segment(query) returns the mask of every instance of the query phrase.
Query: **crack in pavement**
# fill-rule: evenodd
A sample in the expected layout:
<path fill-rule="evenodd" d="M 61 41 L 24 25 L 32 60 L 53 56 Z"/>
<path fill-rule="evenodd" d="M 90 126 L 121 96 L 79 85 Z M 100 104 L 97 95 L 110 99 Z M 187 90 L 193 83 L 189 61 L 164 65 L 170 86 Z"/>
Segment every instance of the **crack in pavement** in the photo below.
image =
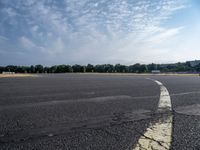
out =
<path fill-rule="evenodd" d="M 87 102 L 98 103 L 108 101 L 113 101 L 122 99 L 127 100 L 139 99 L 156 98 L 160 96 L 148 96 L 134 97 L 126 95 L 120 95 L 116 96 L 112 96 L 96 97 L 80 99 L 71 99 L 67 100 L 65 99 L 49 101 L 46 101 L 31 103 L 20 104 L 0 106 L 0 111 L 8 110 L 11 109 L 15 109 L 26 108 L 40 106 L 56 105 L 63 104 L 73 103 L 82 102 Z"/>
<path fill-rule="evenodd" d="M 160 119 L 159 120 L 158 122 L 154 124 L 147 128 L 147 131 L 144 133 L 142 133 L 136 129 L 134 129 L 135 131 L 141 135 L 141 136 L 134 150 L 141 150 L 141 144 L 143 148 L 148 149 L 157 149 L 161 150 L 164 149 L 166 150 L 170 149 L 171 141 L 171 136 L 172 118 L 173 120 L 172 115 L 169 115 L 165 120 L 165 117 Z M 170 134 L 165 134 L 168 133 Z"/>
<path fill-rule="evenodd" d="M 130 122 L 132 122 L 140 120 L 148 119 L 152 116 L 151 115 L 150 111 L 146 110 L 137 110 L 139 111 L 127 112 L 122 114 L 118 114 L 108 115 L 92 118 L 74 122 L 69 124 L 70 123 L 66 122 L 61 124 L 56 124 L 50 127 L 33 128 L 25 130 L 18 130 L 14 131 L 14 130 L 9 133 L 4 132 L 2 137 L 1 135 L 0 138 L 0 143 L 9 143 L 9 142 L 13 143 L 17 143 L 34 139 L 36 139 L 44 137 L 51 137 L 51 135 L 56 136 L 64 134 L 78 130 L 97 129 L 95 128 L 103 127 L 107 126 L 110 127 L 114 125 L 118 125 Z"/>
<path fill-rule="evenodd" d="M 137 129 L 134 130 L 142 135 L 141 136 L 138 141 L 133 150 L 139 150 L 143 149 L 148 150 L 156 150 L 154 149 L 163 150 L 169 150 L 171 146 L 172 136 L 171 138 L 172 132 L 172 125 L 173 119 L 172 110 L 171 99 L 168 91 L 166 87 L 159 81 L 153 79 L 147 78 L 147 79 L 152 81 L 159 85 L 160 87 L 160 97 L 158 105 L 157 112 L 159 114 L 170 112 L 167 116 L 159 119 L 158 122 L 157 122 L 153 124 L 154 125 L 150 124 L 150 127 L 147 128 L 145 133 L 144 134 L 137 131 Z"/>

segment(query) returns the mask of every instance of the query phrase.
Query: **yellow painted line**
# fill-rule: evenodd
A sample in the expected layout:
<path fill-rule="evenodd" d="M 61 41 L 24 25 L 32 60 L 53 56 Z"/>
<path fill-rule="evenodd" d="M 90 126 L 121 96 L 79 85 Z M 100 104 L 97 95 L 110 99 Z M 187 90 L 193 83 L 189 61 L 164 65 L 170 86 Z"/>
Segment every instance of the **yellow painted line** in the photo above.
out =
<path fill-rule="evenodd" d="M 139 138 L 138 142 L 134 148 L 132 149 L 135 150 L 170 150 L 171 146 L 172 134 L 172 128 L 173 128 L 172 124 L 173 120 L 173 117 L 170 112 L 167 116 L 164 117 L 159 119 L 157 123 L 152 124 L 147 128 L 145 133 Z M 171 111 L 172 109 L 170 96 L 168 91 L 166 87 L 159 81 L 150 79 L 151 80 L 158 84 L 160 87 L 160 99 L 158 105 L 158 109 L 157 107 L 158 112 Z"/>
<path fill-rule="evenodd" d="M 37 77 L 37 75 L 31 74 L 0 74 L 0 78 L 8 78 L 21 77 Z"/>

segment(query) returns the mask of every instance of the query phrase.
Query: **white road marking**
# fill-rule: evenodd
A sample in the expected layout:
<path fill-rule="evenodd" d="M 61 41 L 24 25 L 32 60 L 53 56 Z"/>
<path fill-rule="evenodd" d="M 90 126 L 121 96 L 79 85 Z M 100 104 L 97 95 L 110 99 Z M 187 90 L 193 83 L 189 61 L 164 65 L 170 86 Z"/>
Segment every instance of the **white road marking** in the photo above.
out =
<path fill-rule="evenodd" d="M 157 83 L 158 85 L 163 86 L 163 84 L 159 81 L 155 80 L 151 80 Z"/>
<path fill-rule="evenodd" d="M 133 150 L 168 150 L 171 148 L 172 132 L 172 125 L 173 117 L 169 112 L 169 115 L 165 116 L 165 117 L 160 119 L 157 123 L 153 124 L 149 124 L 151 125 L 146 129 L 146 132 L 142 135 L 138 141 L 138 142 Z M 151 80 L 158 84 L 160 87 L 160 99 L 158 105 L 158 109 L 157 107 L 158 112 L 172 111 L 171 101 L 169 93 L 167 89 L 161 82 L 156 80 L 150 79 Z"/>
<path fill-rule="evenodd" d="M 166 120 L 160 120 L 156 123 L 147 128 L 145 134 L 144 132 L 144 136 L 141 136 L 134 150 L 169 150 L 171 146 L 171 142 L 172 128 L 172 121 L 173 119 L 171 115 L 170 116 L 166 116 L 168 117 L 164 119 Z"/>
<path fill-rule="evenodd" d="M 170 96 L 168 91 L 165 86 L 161 85 L 160 86 L 160 90 L 161 90 L 159 103 L 158 106 L 158 111 L 165 111 L 166 109 L 171 111 L 172 109 Z"/>
<path fill-rule="evenodd" d="M 147 78 L 145 79 L 151 80 L 158 84 L 160 87 L 160 97 L 158 105 L 158 111 L 164 111 L 168 110 L 170 111 L 172 110 L 171 99 L 168 91 L 166 87 L 159 81 L 153 79 Z"/>

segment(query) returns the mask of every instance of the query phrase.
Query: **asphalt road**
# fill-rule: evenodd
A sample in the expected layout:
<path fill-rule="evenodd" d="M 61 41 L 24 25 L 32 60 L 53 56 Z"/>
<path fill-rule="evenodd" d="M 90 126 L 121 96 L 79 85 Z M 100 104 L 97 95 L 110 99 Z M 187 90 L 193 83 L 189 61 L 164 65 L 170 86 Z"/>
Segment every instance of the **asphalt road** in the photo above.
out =
<path fill-rule="evenodd" d="M 139 139 L 145 132 L 150 125 L 159 121 L 166 113 L 157 113 L 157 108 L 160 95 L 160 90 L 159 86 L 147 78 L 155 79 L 163 83 L 168 90 L 170 94 L 172 105 L 173 124 L 171 149 L 179 150 L 200 149 L 200 78 L 193 76 L 139 76 L 128 75 L 72 74 L 53 74 L 51 75 L 41 75 L 37 77 L 11 78 L 0 78 L 0 149 L 43 149 L 52 150 L 56 149 L 79 150 L 133 150 Z"/>

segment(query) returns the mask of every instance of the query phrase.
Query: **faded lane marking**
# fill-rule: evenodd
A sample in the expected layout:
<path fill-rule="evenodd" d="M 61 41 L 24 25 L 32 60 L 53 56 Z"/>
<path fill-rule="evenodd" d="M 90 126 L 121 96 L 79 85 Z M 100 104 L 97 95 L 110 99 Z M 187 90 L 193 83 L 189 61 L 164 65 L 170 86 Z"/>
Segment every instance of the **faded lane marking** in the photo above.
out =
<path fill-rule="evenodd" d="M 180 106 L 176 108 L 175 109 L 176 112 L 180 114 L 183 114 L 196 116 L 200 116 L 200 104 L 192 104 L 194 105 Z"/>
<path fill-rule="evenodd" d="M 171 148 L 172 132 L 172 128 L 173 128 L 172 124 L 173 120 L 173 116 L 171 115 L 171 111 L 172 109 L 170 96 L 168 91 L 166 87 L 159 81 L 147 78 L 148 79 L 153 81 L 159 85 L 160 87 L 160 99 L 158 105 L 158 109 L 157 107 L 158 112 L 168 112 L 168 114 L 164 116 L 166 117 L 161 118 L 154 124 L 150 124 L 150 127 L 147 128 L 145 133 L 142 135 L 138 141 L 138 142 L 133 150 L 168 150 Z"/>
<path fill-rule="evenodd" d="M 178 93 L 170 94 L 170 96 L 180 96 L 194 94 L 200 94 L 200 91 L 190 91 L 192 92 L 188 92 Z"/>
<path fill-rule="evenodd" d="M 74 100 L 76 99 L 70 99 L 66 100 L 68 99 L 61 100 L 47 101 L 31 103 L 25 103 L 13 105 L 14 104 L 10 105 L 0 106 L 0 111 L 10 109 L 15 109 L 31 107 L 42 106 L 54 105 L 59 104 L 78 103 L 76 102 L 102 102 L 116 100 L 123 100 L 125 99 L 132 100 L 132 97 L 130 96 L 124 95 L 120 95 L 118 96 L 112 96 L 96 97 L 92 98 L 78 99 Z"/>
<path fill-rule="evenodd" d="M 116 96 L 112 96 L 96 97 L 92 98 L 78 99 L 59 99 L 51 101 L 44 101 L 28 103 L 16 104 L 8 105 L 4 105 L 0 106 L 0 111 L 4 110 L 15 109 L 26 108 L 30 107 L 43 106 L 53 105 L 66 104 L 70 103 L 87 102 L 91 102 L 96 103 L 108 101 L 125 100 L 132 100 L 145 99 L 152 98 L 156 98 L 159 96 L 148 96 L 138 97 L 134 97 L 126 95 L 120 95 Z M 19 96 L 18 99 L 20 98 Z"/>

